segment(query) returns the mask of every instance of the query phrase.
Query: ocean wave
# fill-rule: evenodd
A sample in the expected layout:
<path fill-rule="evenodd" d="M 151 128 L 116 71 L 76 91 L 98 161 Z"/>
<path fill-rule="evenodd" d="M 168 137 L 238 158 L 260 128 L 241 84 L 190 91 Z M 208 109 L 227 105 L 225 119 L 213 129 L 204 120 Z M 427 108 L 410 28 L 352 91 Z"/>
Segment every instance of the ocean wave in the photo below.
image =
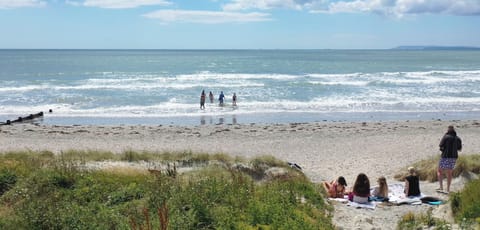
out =
<path fill-rule="evenodd" d="M 121 90 L 152 90 L 166 88 L 176 89 L 201 88 L 207 87 L 212 88 L 229 88 L 270 87 L 271 84 L 288 84 L 292 82 L 300 83 L 305 82 L 312 85 L 326 85 L 366 87 L 389 87 L 415 85 L 427 85 L 450 84 L 458 85 L 463 84 L 480 84 L 480 70 L 474 70 L 470 71 L 436 71 L 414 72 L 389 72 L 367 73 L 327 74 L 314 74 L 296 75 L 274 74 L 258 74 L 224 73 L 203 72 L 192 74 L 183 74 L 170 76 L 159 73 L 113 73 L 107 72 L 103 73 L 93 73 L 89 79 L 73 80 L 65 84 L 65 80 L 41 80 L 20 82 L 3 82 L 0 87 L 0 92 L 25 92 L 39 90 L 100 90 L 104 89 Z"/>
<path fill-rule="evenodd" d="M 207 84 L 195 83 L 169 83 L 167 84 L 163 83 L 151 84 L 153 83 L 120 84 L 87 84 L 83 85 L 61 86 L 56 85 L 52 84 L 19 86 L 9 87 L 4 87 L 0 88 L 0 92 L 22 92 L 44 90 L 57 91 L 80 90 L 127 90 L 125 91 L 143 90 L 172 89 L 179 89 L 200 88 L 208 86 L 210 88 L 235 88 L 258 87 L 262 87 L 265 85 L 262 83 L 248 82 L 227 82 L 223 83 L 211 83 Z"/>
<path fill-rule="evenodd" d="M 329 86 L 334 85 L 339 86 L 337 85 L 352 86 L 365 86 L 369 84 L 367 81 L 308 81 L 309 84 L 318 85 L 324 85 Z"/>
<path fill-rule="evenodd" d="M 12 115 L 13 117 L 53 109 L 54 113 L 48 116 L 69 116 L 73 117 L 77 116 L 106 117 L 163 117 L 186 116 L 211 115 L 234 114 L 254 114 L 284 112 L 332 113 L 339 112 L 440 112 L 452 111 L 457 112 L 480 111 L 480 98 L 443 97 L 441 98 L 405 98 L 402 100 L 386 100 L 380 101 L 370 98 L 351 98 L 333 97 L 331 98 L 314 98 L 309 101 L 277 100 L 253 102 L 253 101 L 240 102 L 237 107 L 233 107 L 230 102 L 227 102 L 225 107 L 221 107 L 216 104 L 206 103 L 206 110 L 200 110 L 198 103 L 185 103 L 172 98 L 170 101 L 145 106 L 137 105 L 122 105 L 99 106 L 88 108 L 83 108 L 78 104 L 50 104 L 26 106 L 6 105 L 0 106 L 0 115 Z"/>
<path fill-rule="evenodd" d="M 480 82 L 480 70 L 474 70 L 470 71 L 436 71 L 414 72 L 389 72 L 367 73 L 332 74 L 308 74 L 307 76 L 312 78 L 321 79 L 321 81 L 309 81 L 313 84 L 334 85 L 372 86 L 379 85 L 387 85 L 396 86 L 394 85 L 422 84 L 429 85 L 443 83 L 447 84 L 454 83 L 459 84 L 463 82 Z"/>
<path fill-rule="evenodd" d="M 224 73 L 204 72 L 199 73 L 191 74 L 176 75 L 175 79 L 180 80 L 196 81 L 215 80 L 225 80 L 248 79 L 256 79 L 263 80 L 267 79 L 280 80 L 290 80 L 299 78 L 303 77 L 301 75 L 297 75 L 275 74 L 255 74 L 233 73 Z"/>
<path fill-rule="evenodd" d="M 367 112 L 384 111 L 470 111 L 480 109 L 480 70 L 466 71 L 385 72 L 371 73 L 327 74 L 302 74 L 296 75 L 221 73 L 204 72 L 171 76 L 165 76 L 159 73 L 94 73 L 87 79 L 67 81 L 50 80 L 0 83 L 0 113 L 30 113 L 42 108 L 43 110 L 54 109 L 60 114 L 71 116 L 172 116 L 208 113 L 216 114 L 231 113 L 294 112 L 342 112 L 363 111 Z M 239 95 L 239 106 L 235 109 L 223 108 L 207 103 L 207 110 L 199 112 L 198 98 L 199 90 L 203 88 L 217 92 L 223 89 L 229 102 L 233 91 Z"/>

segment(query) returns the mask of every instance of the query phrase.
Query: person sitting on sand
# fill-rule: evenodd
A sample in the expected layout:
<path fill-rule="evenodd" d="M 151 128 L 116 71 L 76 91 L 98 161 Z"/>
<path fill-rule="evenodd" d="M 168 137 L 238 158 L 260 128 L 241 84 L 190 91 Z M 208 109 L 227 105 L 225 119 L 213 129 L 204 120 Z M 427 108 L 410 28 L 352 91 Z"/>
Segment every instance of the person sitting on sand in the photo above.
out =
<path fill-rule="evenodd" d="M 374 196 L 374 199 L 379 200 L 388 200 L 388 187 L 386 179 L 384 176 L 380 176 L 377 181 L 378 183 L 378 187 L 375 187 L 373 191 L 372 192 L 372 196 Z"/>
<path fill-rule="evenodd" d="M 222 90 L 219 96 L 219 100 L 218 98 L 219 102 L 219 105 L 222 106 L 224 105 L 224 99 L 225 97 L 223 92 Z"/>
<path fill-rule="evenodd" d="M 409 167 L 408 170 L 409 174 L 410 175 L 405 178 L 405 191 L 404 191 L 407 197 L 410 196 L 420 196 L 421 192 L 420 191 L 419 183 L 419 179 L 417 175 L 416 176 L 416 171 L 414 167 Z"/>
<path fill-rule="evenodd" d="M 341 176 L 337 178 L 339 179 L 329 182 L 323 182 L 323 185 L 328 194 L 329 197 L 332 198 L 343 198 L 347 184 L 345 178 L 342 176 Z"/>
<path fill-rule="evenodd" d="M 364 173 L 360 173 L 357 177 L 354 185 L 353 190 L 348 196 L 350 201 L 352 201 L 358 203 L 364 204 L 369 202 L 370 190 L 370 185 L 369 178 Z"/>

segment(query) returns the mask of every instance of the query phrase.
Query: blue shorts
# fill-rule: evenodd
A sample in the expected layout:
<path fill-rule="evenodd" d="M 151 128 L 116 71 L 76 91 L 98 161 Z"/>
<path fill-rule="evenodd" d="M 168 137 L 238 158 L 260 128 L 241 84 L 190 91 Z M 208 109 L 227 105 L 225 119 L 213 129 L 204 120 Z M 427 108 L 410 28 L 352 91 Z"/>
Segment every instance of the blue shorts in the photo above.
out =
<path fill-rule="evenodd" d="M 456 162 L 456 158 L 441 158 L 439 162 L 439 168 L 442 169 L 446 169 L 450 170 L 454 169 Z"/>

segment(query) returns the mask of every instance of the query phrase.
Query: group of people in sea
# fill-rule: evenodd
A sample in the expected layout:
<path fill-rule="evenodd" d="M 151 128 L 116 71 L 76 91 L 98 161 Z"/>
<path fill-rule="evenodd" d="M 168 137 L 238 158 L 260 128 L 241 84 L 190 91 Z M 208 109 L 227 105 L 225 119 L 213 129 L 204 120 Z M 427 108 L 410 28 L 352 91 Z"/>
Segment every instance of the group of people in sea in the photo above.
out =
<path fill-rule="evenodd" d="M 206 95 L 205 90 L 202 90 L 200 97 L 200 109 L 205 109 Z M 221 91 L 218 98 L 219 106 L 224 106 L 225 104 L 225 96 L 223 92 L 224 91 Z M 233 93 L 232 100 L 232 106 L 237 106 L 237 97 L 236 93 Z M 209 99 L 211 104 L 215 103 L 214 102 L 214 96 L 211 90 L 209 93 Z"/>
<path fill-rule="evenodd" d="M 377 181 L 378 185 L 372 190 L 370 186 L 370 181 L 366 174 L 360 172 L 356 179 L 353 187 L 350 191 L 347 187 L 347 182 L 343 176 L 338 177 L 337 179 L 330 182 L 323 182 L 324 187 L 327 192 L 329 197 L 334 198 L 343 198 L 348 197 L 348 200 L 363 204 L 373 200 L 376 201 L 389 201 L 389 191 L 387 181 L 384 176 L 379 177 Z M 441 157 L 437 169 L 437 175 L 440 187 L 437 190 L 437 192 L 449 194 L 452 178 L 452 174 L 458 155 L 458 151 L 461 151 L 462 147 L 462 141 L 457 135 L 453 126 L 448 126 L 447 132 L 441 140 L 439 145 L 441 153 Z M 416 197 L 421 196 L 419 177 L 414 167 L 408 167 L 408 174 L 405 178 L 404 192 L 406 197 Z M 443 191 L 443 173 L 447 173 L 447 190 Z"/>

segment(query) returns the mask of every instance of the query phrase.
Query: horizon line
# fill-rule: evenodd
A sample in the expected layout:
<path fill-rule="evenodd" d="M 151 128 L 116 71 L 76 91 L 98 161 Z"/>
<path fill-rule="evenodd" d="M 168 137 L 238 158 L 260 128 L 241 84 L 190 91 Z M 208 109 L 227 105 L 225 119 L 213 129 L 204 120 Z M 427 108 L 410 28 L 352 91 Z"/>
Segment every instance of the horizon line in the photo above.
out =
<path fill-rule="evenodd" d="M 396 47 L 386 48 L 0 48 L 0 50 L 41 50 L 46 51 L 50 50 L 55 51 L 65 50 L 66 51 L 70 50 L 75 51 L 75 50 L 82 51 L 147 51 L 230 51 L 234 50 L 239 51 L 250 51 L 255 50 L 259 51 L 263 50 L 268 51 L 297 50 L 301 51 L 326 50 L 434 50 L 439 49 L 437 50 L 454 49 L 465 50 L 472 49 L 470 50 L 480 49 L 480 46 L 449 46 L 427 45 L 401 45 Z"/>

